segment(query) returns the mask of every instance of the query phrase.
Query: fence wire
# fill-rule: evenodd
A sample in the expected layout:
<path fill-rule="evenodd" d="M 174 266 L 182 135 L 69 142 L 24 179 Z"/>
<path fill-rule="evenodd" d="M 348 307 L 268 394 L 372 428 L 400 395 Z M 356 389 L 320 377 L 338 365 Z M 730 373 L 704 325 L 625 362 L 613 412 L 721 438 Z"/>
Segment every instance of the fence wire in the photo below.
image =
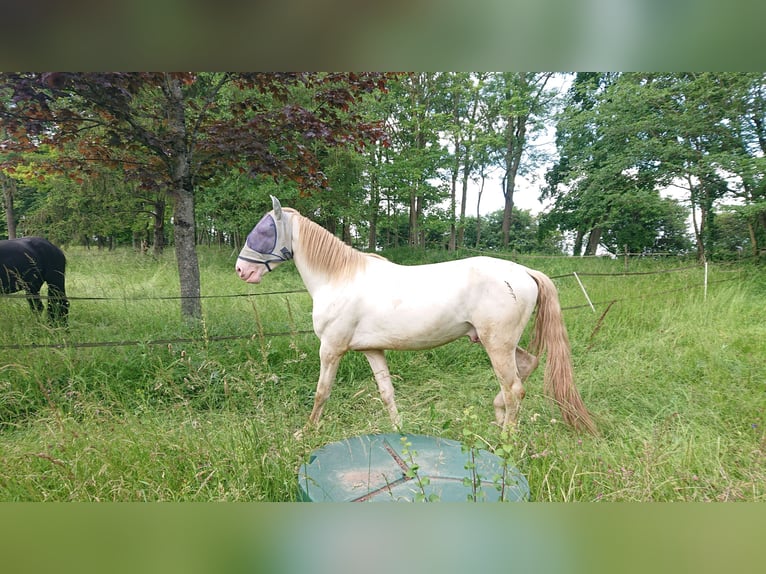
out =
<path fill-rule="evenodd" d="M 239 340 L 252 340 L 309 334 L 313 334 L 313 330 L 288 330 L 286 331 L 260 332 L 237 335 L 170 338 L 147 340 L 100 341 L 90 342 L 77 342 L 63 341 L 59 343 L 40 344 L 35 343 L 0 345 L 0 350 L 70 349 L 127 346 L 149 346 L 215 342 Z M 92 301 L 111 301 L 134 302 L 153 300 L 178 300 L 190 298 L 181 296 L 96 297 L 84 296 L 68 296 L 69 300 Z M 616 277 L 673 273 L 693 269 L 701 269 L 700 265 L 679 268 L 642 272 L 592 273 L 584 272 L 576 274 L 580 276 Z M 306 288 L 278 291 L 198 296 L 199 299 L 254 297 L 307 293 Z M 648 295 L 630 297 L 616 298 L 580 305 L 561 307 L 565 311 L 577 310 L 594 306 L 607 305 L 611 306 L 616 303 L 636 299 L 645 299 Z M 703 284 L 694 284 L 683 287 L 653 293 L 652 297 L 699 288 Z M 23 294 L 0 294 L 0 298 L 29 298 Z M 574 271 L 566 274 L 551 276 L 551 280 L 576 276 Z M 708 285 L 737 280 L 734 278 L 707 281 Z M 47 299 L 47 296 L 40 295 L 39 299 Z"/>
<path fill-rule="evenodd" d="M 139 301 L 162 300 L 207 299 L 248 297 L 257 296 L 278 295 L 300 293 L 307 293 L 306 289 L 300 289 L 269 292 L 245 293 L 214 295 L 186 296 L 146 296 L 122 297 L 73 296 L 67 295 L 67 299 L 71 301 L 115 301 L 128 302 Z M 21 293 L 15 293 L 13 294 L 0 294 L 0 298 L 21 299 L 35 298 L 44 300 L 50 298 L 46 295 L 39 295 L 31 296 Z"/>

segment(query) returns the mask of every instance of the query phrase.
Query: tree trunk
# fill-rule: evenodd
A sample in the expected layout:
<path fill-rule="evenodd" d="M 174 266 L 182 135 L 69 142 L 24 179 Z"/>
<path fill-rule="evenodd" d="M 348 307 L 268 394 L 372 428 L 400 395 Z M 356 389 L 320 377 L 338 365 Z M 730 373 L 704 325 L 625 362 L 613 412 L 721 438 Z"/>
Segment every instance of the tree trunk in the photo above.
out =
<path fill-rule="evenodd" d="M 194 231 L 194 204 L 191 190 L 182 188 L 176 193 L 174 205 L 174 235 L 175 251 L 179 275 L 181 302 L 181 313 L 184 318 L 196 320 L 202 317 L 200 294 L 200 278 Z"/>
<path fill-rule="evenodd" d="M 186 131 L 183 95 L 179 79 L 167 75 L 166 92 L 168 99 L 168 128 L 174 136 L 171 163 L 171 172 L 173 184 L 172 195 L 174 202 L 173 218 L 175 251 L 179 275 L 181 300 L 181 313 L 186 320 L 199 320 L 202 315 L 199 265 L 196 251 L 193 182 L 191 172 L 191 153 L 187 145 L 188 140 Z"/>
<path fill-rule="evenodd" d="M 460 206 L 460 213 L 458 222 L 457 237 L 457 246 L 462 247 L 464 243 L 466 208 L 467 193 L 469 174 L 468 176 L 469 166 L 465 165 L 462 181 L 461 199 Z"/>
<path fill-rule="evenodd" d="M 6 220 L 8 232 L 8 239 L 16 239 L 16 223 L 14 207 L 14 198 L 16 190 L 16 185 L 13 178 L 4 173 L 0 173 L 0 182 L 2 185 L 4 204 L 6 215 Z"/>
<path fill-rule="evenodd" d="M 589 236 L 588 243 L 586 249 L 585 256 L 592 256 L 596 255 L 597 249 L 600 243 L 602 233 L 602 229 L 599 227 L 594 227 L 591 231 Z"/>
<path fill-rule="evenodd" d="M 456 210 L 457 204 L 456 197 L 458 170 L 457 165 L 455 165 L 451 175 L 451 185 L 450 208 L 450 230 L 448 250 L 453 253 L 456 249 L 457 230 L 456 227 Z"/>
<path fill-rule="evenodd" d="M 481 185 L 478 194 L 476 210 L 477 215 L 476 230 L 476 239 L 475 248 L 478 249 L 480 244 L 481 227 L 480 204 L 484 188 L 485 180 L 485 176 L 482 171 L 481 181 Z"/>
<path fill-rule="evenodd" d="M 452 117 L 453 127 L 455 131 L 453 140 L 454 150 L 454 161 L 451 172 L 450 203 L 450 231 L 448 249 L 451 252 L 455 252 L 457 245 L 457 228 L 456 224 L 457 198 L 457 181 L 459 173 L 461 160 L 461 151 L 463 147 L 459 133 L 460 117 L 460 95 L 458 90 L 454 91 L 452 99 Z"/>
<path fill-rule="evenodd" d="M 510 231 L 513 206 L 513 182 L 509 185 L 506 185 L 505 201 L 504 205 L 502 226 L 503 248 L 508 248 L 510 239 Z"/>
<path fill-rule="evenodd" d="M 698 223 L 696 206 L 694 202 L 692 202 L 691 211 L 693 227 L 698 254 L 697 255 L 699 262 L 705 262 L 705 249 L 703 240 L 704 222 L 704 215 L 702 218 L 702 224 Z"/>
<path fill-rule="evenodd" d="M 368 251 L 373 252 L 377 251 L 377 232 L 378 210 L 378 200 L 376 199 L 371 202 L 369 217 Z"/>
<path fill-rule="evenodd" d="M 507 248 L 509 244 L 510 229 L 512 216 L 512 211 L 514 202 L 515 180 L 519 170 L 526 132 L 526 118 L 514 118 L 509 118 L 505 164 L 506 164 L 506 171 L 503 191 L 505 199 L 502 228 L 503 238 L 503 247 Z"/>
<path fill-rule="evenodd" d="M 755 231 L 755 227 L 752 221 L 748 221 L 747 224 L 750 239 L 751 243 L 751 252 L 753 256 L 758 256 L 758 246 L 757 237 Z"/>
<path fill-rule="evenodd" d="M 580 229 L 577 229 L 574 242 L 573 249 L 573 256 L 578 257 L 582 255 L 582 246 L 584 238 L 584 231 Z"/>
<path fill-rule="evenodd" d="M 165 246 L 165 214 L 166 204 L 164 198 L 158 198 L 155 203 L 153 227 L 153 253 L 157 258 L 163 253 Z"/>
<path fill-rule="evenodd" d="M 379 163 L 376 154 L 380 153 L 377 148 L 374 148 L 371 155 L 373 163 L 370 180 L 370 200 L 369 213 L 368 217 L 369 221 L 368 251 L 373 252 L 377 251 L 377 226 L 379 210 L 380 196 L 379 184 L 378 180 L 377 171 Z"/>
<path fill-rule="evenodd" d="M 417 211 L 417 192 L 415 188 L 413 188 L 410 193 L 409 216 L 409 235 L 408 242 L 410 247 L 416 247 L 417 243 L 418 231 L 417 226 L 418 222 Z"/>

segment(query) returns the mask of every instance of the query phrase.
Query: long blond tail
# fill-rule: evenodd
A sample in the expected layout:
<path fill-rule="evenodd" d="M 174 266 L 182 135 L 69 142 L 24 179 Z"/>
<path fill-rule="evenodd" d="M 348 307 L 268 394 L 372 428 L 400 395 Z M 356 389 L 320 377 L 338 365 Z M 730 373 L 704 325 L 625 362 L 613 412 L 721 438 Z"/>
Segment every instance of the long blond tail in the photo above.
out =
<path fill-rule="evenodd" d="M 596 434 L 596 427 L 575 385 L 574 380 L 569 341 L 560 306 L 557 291 L 551 279 L 543 273 L 529 268 L 528 273 L 536 282 L 538 286 L 537 313 L 530 350 L 533 354 L 540 355 L 547 351 L 547 356 L 544 374 L 544 391 L 560 408 L 564 421 L 576 429 Z"/>

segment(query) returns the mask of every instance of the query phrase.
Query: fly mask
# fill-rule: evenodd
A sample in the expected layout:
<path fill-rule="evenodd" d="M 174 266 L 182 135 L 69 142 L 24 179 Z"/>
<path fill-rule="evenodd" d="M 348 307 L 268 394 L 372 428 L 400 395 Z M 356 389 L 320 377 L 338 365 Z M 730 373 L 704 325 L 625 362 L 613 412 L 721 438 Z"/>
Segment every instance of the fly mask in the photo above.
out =
<path fill-rule="evenodd" d="M 237 258 L 251 263 L 264 264 L 268 272 L 272 270 L 271 264 L 277 264 L 292 259 L 292 228 L 289 214 L 283 212 L 279 200 L 272 195 L 273 211 L 264 216 L 247 236 L 246 242 Z"/>

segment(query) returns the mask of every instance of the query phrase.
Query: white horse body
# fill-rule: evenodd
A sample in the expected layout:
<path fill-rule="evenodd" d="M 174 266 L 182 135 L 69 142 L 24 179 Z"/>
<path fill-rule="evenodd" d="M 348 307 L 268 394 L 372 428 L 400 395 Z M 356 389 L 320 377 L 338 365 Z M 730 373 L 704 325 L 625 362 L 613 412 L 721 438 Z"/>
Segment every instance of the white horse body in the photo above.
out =
<path fill-rule="evenodd" d="M 324 404 L 330 393 L 341 357 L 350 349 L 366 354 L 394 427 L 401 424 L 394 398 L 394 390 L 383 350 L 427 350 L 467 335 L 485 347 L 501 387 L 494 401 L 496 420 L 502 427 L 515 422 L 524 395 L 523 382 L 538 365 L 537 358 L 519 347 L 518 342 L 536 306 L 539 310 L 531 348 L 548 353 L 545 375 L 545 389 L 559 405 L 566 421 L 576 427 L 594 431 L 594 426 L 573 383 L 569 346 L 555 288 L 549 278 L 542 273 L 509 261 L 488 257 L 477 257 L 429 265 L 401 266 L 375 255 L 365 254 L 351 248 L 314 223 L 292 210 L 282 209 L 275 197 L 274 208 L 254 228 L 238 257 L 236 271 L 243 280 L 258 284 L 264 274 L 282 262 L 292 258 L 313 300 L 313 327 L 320 340 L 320 374 L 310 423 L 318 423 Z"/>
<path fill-rule="evenodd" d="M 480 329 L 499 328 L 521 334 L 532 313 L 537 296 L 537 285 L 521 265 L 485 256 L 436 264 L 417 266 L 401 266 L 382 259 L 370 258 L 364 271 L 358 273 L 345 284 L 319 287 L 312 292 L 314 330 L 321 340 L 328 336 L 348 349 L 361 351 L 374 349 L 413 350 L 433 348 L 467 335 L 474 340 L 481 339 Z M 299 255 L 295 255 L 302 277 L 312 274 L 309 269 L 301 270 Z"/>

